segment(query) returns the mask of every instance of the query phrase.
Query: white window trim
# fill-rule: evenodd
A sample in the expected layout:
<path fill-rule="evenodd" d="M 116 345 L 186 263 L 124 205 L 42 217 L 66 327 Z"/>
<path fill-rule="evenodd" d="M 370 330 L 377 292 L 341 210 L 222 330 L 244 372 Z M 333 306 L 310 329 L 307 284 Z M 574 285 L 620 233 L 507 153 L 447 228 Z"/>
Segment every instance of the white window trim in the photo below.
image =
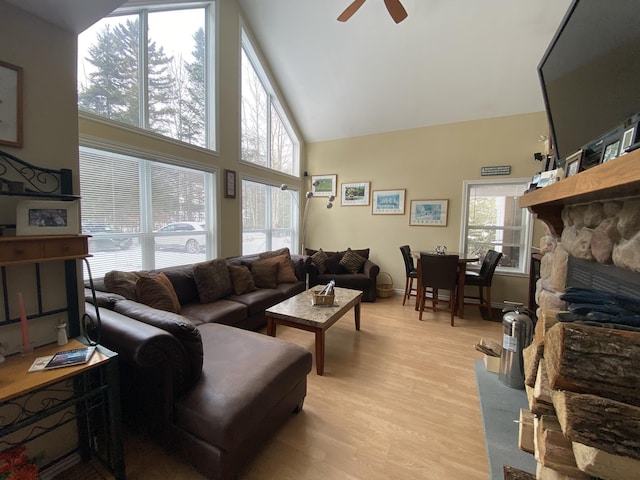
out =
<path fill-rule="evenodd" d="M 506 179 L 476 180 L 464 180 L 462 192 L 462 210 L 460 232 L 461 232 L 459 248 L 459 252 L 466 252 L 467 228 L 467 220 L 469 211 L 468 206 L 468 196 L 469 190 L 472 186 L 481 185 L 506 184 L 519 184 L 528 185 L 530 182 L 530 178 L 508 178 Z M 529 274 L 530 267 L 534 220 L 533 216 L 527 209 L 523 216 L 522 238 L 523 244 L 522 246 L 523 250 L 522 255 L 524 256 L 523 271 L 510 268 L 508 269 L 498 266 L 496 270 L 497 275 L 520 277 L 527 277 Z M 470 266 L 469 270 L 479 269 L 479 267 Z"/>

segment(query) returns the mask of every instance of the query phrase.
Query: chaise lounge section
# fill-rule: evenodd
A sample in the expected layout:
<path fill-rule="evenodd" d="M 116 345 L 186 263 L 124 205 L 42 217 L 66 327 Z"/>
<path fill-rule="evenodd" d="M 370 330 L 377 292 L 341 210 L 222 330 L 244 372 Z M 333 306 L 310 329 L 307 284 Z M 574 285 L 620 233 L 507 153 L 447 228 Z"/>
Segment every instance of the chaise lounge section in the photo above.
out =
<path fill-rule="evenodd" d="M 295 272 L 295 282 L 277 282 L 246 292 L 236 290 L 204 304 L 201 297 L 213 298 L 198 285 L 198 269 L 211 267 L 221 274 L 223 263 L 231 273 L 232 267 L 259 268 L 253 263 L 276 257 L 280 260 L 264 263 L 280 263 L 282 252 L 267 252 L 263 254 L 212 261 L 212 265 L 182 266 L 141 273 L 135 284 L 149 283 L 148 276 L 166 275 L 180 303 L 178 313 L 157 308 L 108 290 L 101 280 L 95 284 L 102 289 L 95 293 L 102 325 L 102 344 L 119 353 L 123 415 L 130 427 L 150 433 L 165 448 L 178 452 L 210 479 L 234 479 L 281 425 L 302 408 L 306 392 L 307 375 L 312 367 L 312 354 L 304 348 L 246 329 L 261 326 L 264 321 L 264 309 L 304 289 L 304 257 L 289 256 L 287 250 L 285 256 Z M 86 314 L 95 317 L 95 307 L 87 303 Z M 87 290 L 87 300 L 93 302 L 93 294 Z M 146 295 L 138 288 L 141 298 Z"/>

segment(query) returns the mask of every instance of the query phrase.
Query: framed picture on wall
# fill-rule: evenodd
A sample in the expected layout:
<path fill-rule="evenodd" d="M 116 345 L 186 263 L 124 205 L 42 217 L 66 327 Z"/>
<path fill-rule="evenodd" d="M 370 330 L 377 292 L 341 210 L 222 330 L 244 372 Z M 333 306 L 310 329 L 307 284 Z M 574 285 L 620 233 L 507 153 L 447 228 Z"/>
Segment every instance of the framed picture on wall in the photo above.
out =
<path fill-rule="evenodd" d="M 224 174 L 225 188 L 224 194 L 225 198 L 236 198 L 236 172 L 232 170 L 224 170 Z"/>
<path fill-rule="evenodd" d="M 312 183 L 312 191 L 314 196 L 321 197 L 328 197 L 333 196 L 335 197 L 337 189 L 337 174 L 331 174 L 329 175 L 314 175 L 311 177 Z"/>
<path fill-rule="evenodd" d="M 447 226 L 448 208 L 448 200 L 411 200 L 410 205 L 410 215 L 409 224 L 415 226 Z"/>
<path fill-rule="evenodd" d="M 23 147 L 23 68 L 1 61 L 0 62 L 0 144 L 19 148 Z"/>
<path fill-rule="evenodd" d="M 361 182 L 357 183 L 341 183 L 341 206 L 362 205 L 369 205 L 370 201 L 370 182 Z"/>
<path fill-rule="evenodd" d="M 403 215 L 405 206 L 405 192 L 404 188 L 399 190 L 383 190 L 373 191 L 372 210 L 372 214 L 393 215 Z"/>

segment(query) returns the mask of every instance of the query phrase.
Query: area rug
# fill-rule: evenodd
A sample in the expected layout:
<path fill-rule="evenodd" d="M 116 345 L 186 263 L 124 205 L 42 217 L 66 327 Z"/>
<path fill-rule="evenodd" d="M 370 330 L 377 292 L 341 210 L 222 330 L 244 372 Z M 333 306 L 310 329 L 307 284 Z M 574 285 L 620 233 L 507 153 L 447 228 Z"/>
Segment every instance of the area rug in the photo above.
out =
<path fill-rule="evenodd" d="M 503 480 L 503 465 L 509 465 L 530 473 L 536 473 L 536 462 L 533 455 L 522 451 L 518 448 L 519 412 L 521 408 L 528 409 L 528 403 L 525 391 L 508 387 L 501 383 L 497 373 L 487 372 L 485 368 L 483 360 L 475 360 L 474 366 L 484 428 L 486 446 L 491 480 Z"/>

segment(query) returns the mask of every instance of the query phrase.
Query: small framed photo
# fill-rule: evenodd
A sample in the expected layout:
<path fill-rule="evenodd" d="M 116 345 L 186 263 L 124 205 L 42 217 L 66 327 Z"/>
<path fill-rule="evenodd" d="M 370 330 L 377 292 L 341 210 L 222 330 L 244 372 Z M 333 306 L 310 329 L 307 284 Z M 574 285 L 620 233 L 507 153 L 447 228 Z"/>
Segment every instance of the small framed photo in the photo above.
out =
<path fill-rule="evenodd" d="M 372 214 L 403 215 L 405 207 L 405 189 L 401 189 L 399 190 L 385 190 L 373 191 Z"/>
<path fill-rule="evenodd" d="M 566 158 L 565 165 L 565 179 L 579 173 L 584 154 L 584 151 L 581 149 L 575 153 Z"/>
<path fill-rule="evenodd" d="M 225 198 L 236 198 L 236 172 L 232 170 L 228 170 L 224 169 L 224 177 L 225 185 L 224 194 Z"/>
<path fill-rule="evenodd" d="M 619 153 L 621 154 L 630 146 L 634 143 L 635 132 L 636 130 L 636 125 L 633 125 L 633 126 L 626 130 L 623 135 L 622 140 L 622 142 Z"/>
<path fill-rule="evenodd" d="M 605 147 L 601 162 L 601 163 L 605 163 L 618 157 L 620 152 L 619 153 L 621 142 L 620 138 L 619 139 L 609 144 Z"/>
<path fill-rule="evenodd" d="M 314 196 L 323 197 L 328 197 L 333 196 L 335 197 L 337 189 L 337 174 L 332 174 L 330 175 L 315 175 L 311 177 L 312 183 L 312 191 Z"/>
<path fill-rule="evenodd" d="M 341 206 L 364 205 L 369 205 L 370 201 L 370 182 L 362 182 L 358 183 L 341 183 Z"/>
<path fill-rule="evenodd" d="M 16 236 L 61 235 L 71 235 L 79 233 L 79 216 L 78 203 L 75 201 L 23 201 L 17 204 L 16 229 Z"/>
<path fill-rule="evenodd" d="M 1 61 L 0 62 L 0 144 L 20 148 L 23 146 L 23 68 Z"/>
<path fill-rule="evenodd" d="M 447 226 L 448 208 L 448 200 L 411 200 L 410 205 L 410 214 L 409 225 L 420 226 Z"/>

